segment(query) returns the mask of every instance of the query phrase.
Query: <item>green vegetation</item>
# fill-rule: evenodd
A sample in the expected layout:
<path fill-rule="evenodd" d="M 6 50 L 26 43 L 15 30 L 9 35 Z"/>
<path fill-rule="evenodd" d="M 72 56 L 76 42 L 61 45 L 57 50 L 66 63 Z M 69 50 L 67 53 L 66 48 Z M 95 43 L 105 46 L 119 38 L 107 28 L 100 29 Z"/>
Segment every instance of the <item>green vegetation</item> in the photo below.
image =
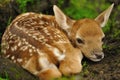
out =
<path fill-rule="evenodd" d="M 10 79 L 5 79 L 0 77 L 0 80 L 8 80 Z"/>
<path fill-rule="evenodd" d="M 0 80 L 9 80 L 9 78 L 7 72 L 6 73 L 5 78 L 2 78 L 0 75 Z"/>
<path fill-rule="evenodd" d="M 20 10 L 21 10 L 23 13 L 27 11 L 26 7 L 28 2 L 32 3 L 34 0 L 16 0 L 16 1 L 19 5 Z"/>
<path fill-rule="evenodd" d="M 61 7 L 62 9 L 62 5 L 63 5 L 65 0 L 58 0 L 57 6 Z"/>
<path fill-rule="evenodd" d="M 86 76 L 90 73 L 88 69 L 89 66 L 87 62 L 85 60 L 83 63 L 83 67 L 82 71 L 79 76 L 80 79 L 83 80 L 84 80 L 83 77 L 84 76 Z"/>
<path fill-rule="evenodd" d="M 63 76 L 63 77 L 56 79 L 52 79 L 55 80 L 75 80 L 75 76 L 71 76 L 69 77 Z"/>
<path fill-rule="evenodd" d="M 87 18 L 95 18 L 99 13 L 97 11 L 97 7 L 98 9 L 100 5 L 101 6 L 100 9 L 100 11 L 102 11 L 107 8 L 110 4 L 104 2 L 104 4 L 100 4 L 96 1 L 92 2 L 94 1 L 82 0 L 70 0 L 70 4 L 69 7 L 64 9 L 64 12 L 71 17 L 76 18 L 74 19 Z"/>
<path fill-rule="evenodd" d="M 76 19 L 88 17 L 86 18 L 92 18 L 96 15 L 95 8 L 92 8 L 95 6 L 91 5 L 91 3 L 85 0 L 71 0 L 70 2 L 70 6 L 69 7 L 65 9 L 65 12 L 70 16 Z M 86 5 L 87 3 L 87 7 Z"/>
<path fill-rule="evenodd" d="M 12 20 L 12 17 L 10 16 L 8 20 L 7 25 L 11 25 L 10 24 Z"/>

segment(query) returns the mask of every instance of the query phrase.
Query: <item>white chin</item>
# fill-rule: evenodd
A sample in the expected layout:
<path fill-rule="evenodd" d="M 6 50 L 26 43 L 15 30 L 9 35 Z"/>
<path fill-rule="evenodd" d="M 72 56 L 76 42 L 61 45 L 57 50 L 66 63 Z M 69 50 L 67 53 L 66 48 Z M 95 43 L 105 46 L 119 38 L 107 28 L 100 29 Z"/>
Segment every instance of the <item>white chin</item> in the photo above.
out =
<path fill-rule="evenodd" d="M 90 58 L 91 61 L 97 62 L 103 60 L 101 59 Z"/>
<path fill-rule="evenodd" d="M 102 58 L 98 59 L 97 58 L 94 54 L 93 56 L 89 57 L 90 60 L 96 62 L 101 61 L 104 57 L 104 55 L 102 55 Z"/>

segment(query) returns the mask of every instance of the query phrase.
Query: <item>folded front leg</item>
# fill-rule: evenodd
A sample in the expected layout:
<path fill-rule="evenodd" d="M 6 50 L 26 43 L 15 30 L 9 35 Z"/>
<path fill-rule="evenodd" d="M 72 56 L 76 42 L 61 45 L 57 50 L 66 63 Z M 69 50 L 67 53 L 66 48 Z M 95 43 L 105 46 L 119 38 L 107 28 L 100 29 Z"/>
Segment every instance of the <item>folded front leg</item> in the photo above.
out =
<path fill-rule="evenodd" d="M 80 72 L 81 72 L 82 68 L 82 66 L 81 62 L 83 57 L 81 53 L 81 51 L 79 54 L 77 53 L 66 55 L 65 59 L 60 62 L 59 70 L 60 70 L 62 74 L 68 76 L 72 74 L 76 74 Z"/>
<path fill-rule="evenodd" d="M 39 79 L 46 80 L 51 80 L 53 78 L 57 78 L 61 77 L 62 74 L 60 72 L 56 66 L 56 65 L 50 62 L 49 61 L 46 57 L 42 57 L 39 59 L 39 63 L 42 68 L 42 69 L 37 75 L 41 78 Z"/>

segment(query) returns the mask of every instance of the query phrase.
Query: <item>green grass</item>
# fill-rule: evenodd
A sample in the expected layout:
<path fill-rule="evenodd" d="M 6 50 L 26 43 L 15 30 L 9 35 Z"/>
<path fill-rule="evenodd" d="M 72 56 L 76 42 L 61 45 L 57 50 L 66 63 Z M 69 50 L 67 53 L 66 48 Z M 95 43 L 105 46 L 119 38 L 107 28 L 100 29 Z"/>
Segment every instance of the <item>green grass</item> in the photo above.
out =
<path fill-rule="evenodd" d="M 98 14 L 96 8 L 99 8 L 99 6 L 101 6 L 100 8 L 100 10 L 102 10 L 102 11 L 108 7 L 110 5 L 104 2 L 106 4 L 101 4 L 101 5 L 99 3 L 95 1 L 96 2 L 85 0 L 70 0 L 70 4 L 69 7 L 64 9 L 64 12 L 68 15 L 76 19 L 85 18 L 95 18 Z"/>
<path fill-rule="evenodd" d="M 12 16 L 10 16 L 8 20 L 7 25 L 11 25 L 10 24 L 12 20 Z"/>
<path fill-rule="evenodd" d="M 6 71 L 5 77 L 6 78 L 4 78 L 0 76 L 0 80 L 9 80 L 9 78 L 7 73 Z"/>
<path fill-rule="evenodd" d="M 35 0 L 16 0 L 16 1 L 19 5 L 19 7 L 22 13 L 27 12 L 27 11 L 26 7 L 28 2 L 32 2 L 31 3 Z"/>
<path fill-rule="evenodd" d="M 7 78 L 1 78 L 0 76 L 0 80 L 10 80 Z"/>

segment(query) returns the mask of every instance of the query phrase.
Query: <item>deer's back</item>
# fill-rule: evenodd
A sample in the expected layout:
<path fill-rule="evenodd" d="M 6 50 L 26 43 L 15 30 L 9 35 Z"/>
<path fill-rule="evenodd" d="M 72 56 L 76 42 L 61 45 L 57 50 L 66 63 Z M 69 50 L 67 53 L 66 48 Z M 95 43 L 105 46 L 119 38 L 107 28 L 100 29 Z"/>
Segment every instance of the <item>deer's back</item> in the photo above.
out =
<path fill-rule="evenodd" d="M 27 62 L 30 58 L 35 57 L 36 60 L 39 56 L 46 56 L 51 61 L 55 63 L 59 60 L 57 58 L 54 54 L 54 49 L 57 49 L 59 51 L 57 46 L 55 45 L 58 44 L 69 43 L 69 40 L 66 39 L 68 38 L 64 35 L 65 34 L 58 29 L 55 27 L 58 27 L 58 25 L 55 21 L 54 17 L 52 16 L 43 15 L 39 14 L 31 13 L 26 13 L 17 17 L 8 27 L 5 32 L 2 38 L 2 52 L 3 52 L 5 57 L 9 58 L 14 61 L 12 62 L 18 63 L 23 65 L 27 63 Z M 62 54 L 61 52 L 58 53 Z"/>

